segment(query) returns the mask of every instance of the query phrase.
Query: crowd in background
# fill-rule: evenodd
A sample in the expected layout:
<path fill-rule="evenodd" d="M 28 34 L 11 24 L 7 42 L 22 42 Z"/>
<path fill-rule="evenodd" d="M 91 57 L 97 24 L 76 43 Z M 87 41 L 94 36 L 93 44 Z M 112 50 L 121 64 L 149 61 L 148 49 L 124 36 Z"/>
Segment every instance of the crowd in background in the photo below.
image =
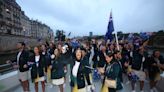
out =
<path fill-rule="evenodd" d="M 101 91 L 99 92 L 120 92 L 124 89 L 123 84 L 125 77 L 128 77 L 128 80 L 131 84 L 132 92 L 136 92 L 135 89 L 136 82 L 139 81 L 140 83 L 140 92 L 144 92 L 144 83 L 147 79 L 150 80 L 150 86 L 151 92 L 157 92 L 155 86 L 158 80 L 160 80 L 160 73 L 162 73 L 164 69 L 164 60 L 159 50 L 154 50 L 152 54 L 150 54 L 146 45 L 146 41 L 141 40 L 137 40 L 132 42 L 124 41 L 120 41 L 119 44 L 112 42 L 102 40 L 98 40 L 92 39 L 91 41 L 81 40 L 72 40 L 68 40 L 64 42 L 57 41 L 56 43 L 52 42 L 49 43 L 47 42 L 33 48 L 27 48 L 24 42 L 18 42 L 17 47 L 19 50 L 14 60 L 8 60 L 7 63 L 11 63 L 15 69 L 18 69 L 18 75 L 24 92 L 30 92 L 29 83 L 29 77 L 28 72 L 30 71 L 31 75 L 31 79 L 34 84 L 35 91 L 38 92 L 38 83 L 41 82 L 42 88 L 42 92 L 45 92 L 45 85 L 54 85 L 59 86 L 60 92 L 64 92 L 65 84 L 66 86 L 66 81 L 70 82 L 71 92 L 93 92 L 97 89 L 94 86 L 94 80 L 100 80 L 102 84 Z M 70 78 L 67 81 L 66 78 L 66 74 L 68 74 Z M 70 72 L 67 70 L 70 69 Z"/>

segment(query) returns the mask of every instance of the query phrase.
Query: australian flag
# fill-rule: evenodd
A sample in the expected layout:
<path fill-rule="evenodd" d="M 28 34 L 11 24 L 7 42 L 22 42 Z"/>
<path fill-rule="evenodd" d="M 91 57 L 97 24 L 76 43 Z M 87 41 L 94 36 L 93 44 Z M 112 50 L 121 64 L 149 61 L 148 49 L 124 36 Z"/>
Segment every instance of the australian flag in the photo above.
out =
<path fill-rule="evenodd" d="M 109 21 L 106 34 L 105 35 L 105 41 L 107 41 L 109 39 L 111 42 L 113 38 L 112 35 L 113 30 L 114 32 L 113 20 L 112 16 L 112 12 L 111 11 Z"/>

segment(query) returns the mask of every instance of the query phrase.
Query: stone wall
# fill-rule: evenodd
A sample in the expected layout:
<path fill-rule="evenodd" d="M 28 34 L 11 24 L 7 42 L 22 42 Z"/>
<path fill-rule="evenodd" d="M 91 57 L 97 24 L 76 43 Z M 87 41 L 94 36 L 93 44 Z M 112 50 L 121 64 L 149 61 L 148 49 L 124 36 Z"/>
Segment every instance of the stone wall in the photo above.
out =
<path fill-rule="evenodd" d="M 13 51 L 16 50 L 16 44 L 19 42 L 25 42 L 26 44 L 27 45 L 31 47 L 33 47 L 39 44 L 38 40 L 34 38 L 25 37 L 21 36 L 8 35 L 4 35 L 0 34 L 0 53 Z M 43 42 L 42 40 L 41 42 Z"/>

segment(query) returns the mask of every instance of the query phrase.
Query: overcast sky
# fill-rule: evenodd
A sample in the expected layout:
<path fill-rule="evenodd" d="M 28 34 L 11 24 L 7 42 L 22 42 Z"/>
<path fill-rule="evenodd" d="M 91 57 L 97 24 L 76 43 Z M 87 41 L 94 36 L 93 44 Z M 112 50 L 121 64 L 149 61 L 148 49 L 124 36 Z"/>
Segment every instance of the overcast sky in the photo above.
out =
<path fill-rule="evenodd" d="M 57 29 L 61 29 L 65 30 L 67 34 L 72 31 L 72 36 L 76 36 L 89 35 L 89 32 L 92 31 L 94 35 L 104 35 L 106 32 L 109 19 L 110 12 L 112 9 L 114 24 L 115 31 L 131 32 L 146 31 L 156 31 L 162 29 L 164 29 L 164 0 L 16 0 L 21 7 L 25 11 L 26 15 L 33 19 L 37 19 L 50 26 L 54 31 Z"/>

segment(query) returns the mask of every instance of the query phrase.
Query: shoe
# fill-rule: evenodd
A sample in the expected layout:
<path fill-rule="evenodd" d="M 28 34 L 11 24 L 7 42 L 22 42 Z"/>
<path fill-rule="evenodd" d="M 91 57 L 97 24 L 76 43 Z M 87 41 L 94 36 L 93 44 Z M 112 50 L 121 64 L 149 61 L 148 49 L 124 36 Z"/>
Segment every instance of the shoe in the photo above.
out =
<path fill-rule="evenodd" d="M 142 89 L 140 92 L 144 92 Z"/>
<path fill-rule="evenodd" d="M 134 89 L 132 92 L 136 92 Z"/>
<path fill-rule="evenodd" d="M 128 81 L 125 83 L 126 85 L 130 84 L 130 81 Z"/>
<path fill-rule="evenodd" d="M 135 87 L 136 89 L 137 85 L 135 82 Z"/>
<path fill-rule="evenodd" d="M 152 90 L 151 88 L 150 92 L 154 92 L 153 88 Z"/>
<path fill-rule="evenodd" d="M 49 88 L 53 88 L 53 85 L 51 84 L 49 84 Z"/>
<path fill-rule="evenodd" d="M 153 90 L 154 92 L 158 92 L 158 91 L 154 86 Z"/>
<path fill-rule="evenodd" d="M 144 80 L 145 83 L 149 83 L 149 81 L 148 80 Z"/>
<path fill-rule="evenodd" d="M 86 87 L 87 91 L 87 92 L 91 92 L 91 85 L 89 85 Z"/>
<path fill-rule="evenodd" d="M 92 89 L 95 90 L 95 85 L 92 85 Z"/>

